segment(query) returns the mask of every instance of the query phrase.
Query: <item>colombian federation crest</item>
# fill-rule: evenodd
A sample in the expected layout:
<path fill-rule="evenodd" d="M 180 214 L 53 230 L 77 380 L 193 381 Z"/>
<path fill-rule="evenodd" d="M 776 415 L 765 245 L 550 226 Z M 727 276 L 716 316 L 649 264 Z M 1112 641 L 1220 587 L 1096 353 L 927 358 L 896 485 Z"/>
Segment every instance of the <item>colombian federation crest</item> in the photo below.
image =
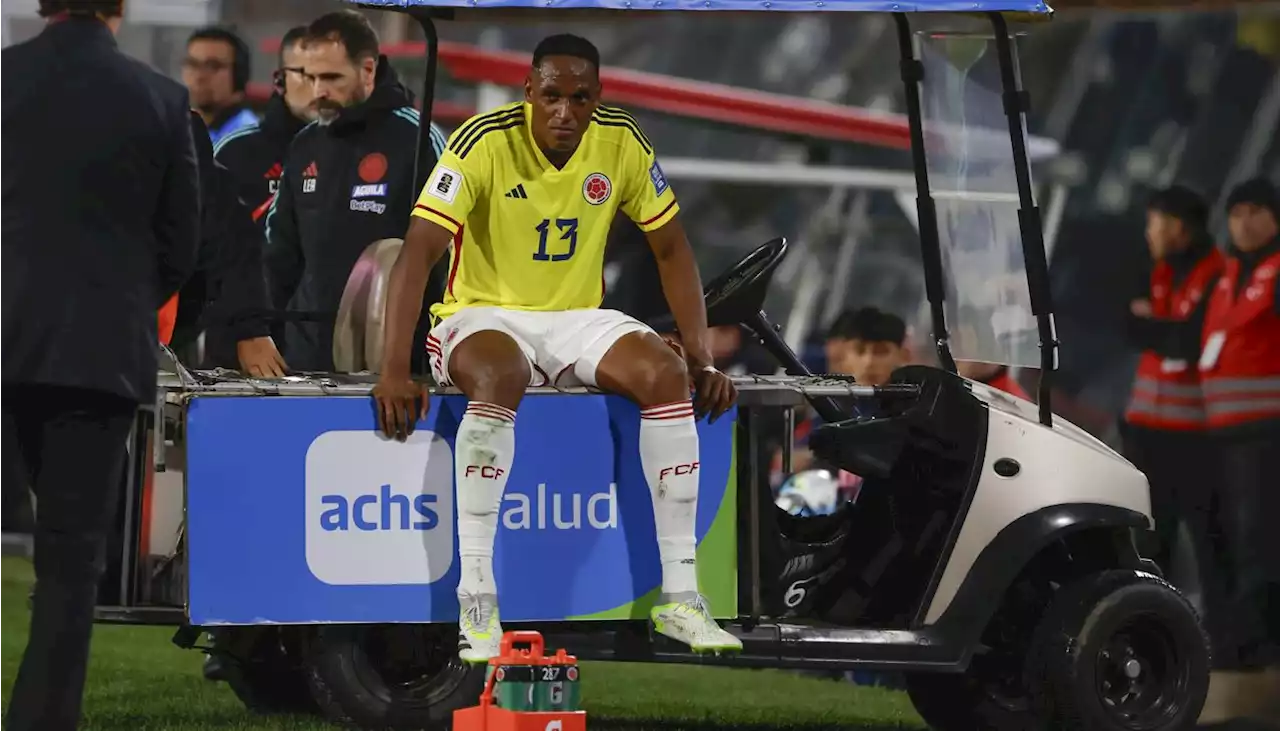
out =
<path fill-rule="evenodd" d="M 610 181 L 604 174 L 597 172 L 589 175 L 585 178 L 583 185 L 583 194 L 586 201 L 592 205 L 599 205 L 603 203 L 611 196 L 612 190 L 612 185 Z"/>

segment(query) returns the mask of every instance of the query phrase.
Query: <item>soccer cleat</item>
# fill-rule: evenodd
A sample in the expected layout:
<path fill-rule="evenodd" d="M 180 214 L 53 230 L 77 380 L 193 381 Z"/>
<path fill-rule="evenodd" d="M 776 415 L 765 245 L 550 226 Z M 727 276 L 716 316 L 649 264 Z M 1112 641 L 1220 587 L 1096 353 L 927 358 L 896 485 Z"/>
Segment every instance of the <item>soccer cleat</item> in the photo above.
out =
<path fill-rule="evenodd" d="M 500 643 L 503 633 L 499 620 L 499 615 L 496 597 L 491 595 L 462 594 L 460 598 L 459 639 L 459 657 L 465 663 L 482 664 L 499 655 Z"/>
<path fill-rule="evenodd" d="M 687 645 L 695 652 L 719 652 L 741 651 L 742 643 L 737 637 L 720 627 L 712 617 L 705 598 L 698 594 L 684 601 L 672 601 L 665 595 L 650 613 L 655 628 L 660 634 Z"/>

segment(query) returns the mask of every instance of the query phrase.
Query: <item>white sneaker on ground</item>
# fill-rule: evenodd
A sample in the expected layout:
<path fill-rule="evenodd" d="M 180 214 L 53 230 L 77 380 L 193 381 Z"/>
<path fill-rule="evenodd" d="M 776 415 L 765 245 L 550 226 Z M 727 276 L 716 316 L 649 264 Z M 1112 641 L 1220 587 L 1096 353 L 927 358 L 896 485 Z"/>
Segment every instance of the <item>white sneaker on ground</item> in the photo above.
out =
<path fill-rule="evenodd" d="M 712 617 L 706 600 L 702 595 L 696 594 L 682 601 L 663 596 L 651 611 L 651 619 L 660 634 L 687 645 L 695 652 L 729 652 L 742 650 L 742 642 L 732 634 L 720 627 Z"/>
<path fill-rule="evenodd" d="M 459 630 L 459 657 L 464 662 L 474 664 L 482 664 L 499 655 L 500 643 L 503 633 L 500 623 L 496 596 L 488 595 L 462 594 L 459 598 L 460 607 Z"/>

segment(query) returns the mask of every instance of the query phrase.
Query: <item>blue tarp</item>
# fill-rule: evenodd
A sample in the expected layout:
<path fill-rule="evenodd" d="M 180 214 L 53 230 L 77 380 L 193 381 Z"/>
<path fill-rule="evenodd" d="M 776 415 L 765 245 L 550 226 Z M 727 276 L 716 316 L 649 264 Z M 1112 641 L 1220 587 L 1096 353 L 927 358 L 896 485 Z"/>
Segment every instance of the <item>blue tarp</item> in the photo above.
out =
<path fill-rule="evenodd" d="M 356 4 L 389 8 L 433 7 L 475 10 L 496 9 L 576 10 L 719 11 L 832 12 L 1014 12 L 1044 14 L 1053 12 L 1046 3 L 1033 0 L 917 0 L 913 2 L 894 2 L 890 0 L 349 0 Z"/>

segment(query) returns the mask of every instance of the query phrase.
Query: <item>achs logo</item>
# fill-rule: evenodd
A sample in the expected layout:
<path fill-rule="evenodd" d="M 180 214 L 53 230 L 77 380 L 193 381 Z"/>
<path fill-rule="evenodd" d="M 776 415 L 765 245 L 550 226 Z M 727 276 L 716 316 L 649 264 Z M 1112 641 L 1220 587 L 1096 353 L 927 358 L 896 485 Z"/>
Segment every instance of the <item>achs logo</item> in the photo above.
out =
<path fill-rule="evenodd" d="M 304 170 L 302 176 L 302 193 L 311 193 L 315 192 L 317 186 L 318 170 L 316 162 L 312 161 Z"/>
<path fill-rule="evenodd" d="M 603 174 L 597 172 L 587 176 L 583 184 L 583 195 L 587 202 L 593 205 L 599 205 L 603 203 L 611 196 L 612 188 L 610 180 Z"/>
<path fill-rule="evenodd" d="M 313 440 L 305 459 L 305 487 L 306 511 L 305 545 L 307 566 L 316 578 L 330 585 L 428 584 L 442 579 L 450 569 L 454 553 L 453 455 L 448 443 L 431 432 L 417 431 L 404 443 L 384 439 L 372 430 L 326 432 Z"/>

